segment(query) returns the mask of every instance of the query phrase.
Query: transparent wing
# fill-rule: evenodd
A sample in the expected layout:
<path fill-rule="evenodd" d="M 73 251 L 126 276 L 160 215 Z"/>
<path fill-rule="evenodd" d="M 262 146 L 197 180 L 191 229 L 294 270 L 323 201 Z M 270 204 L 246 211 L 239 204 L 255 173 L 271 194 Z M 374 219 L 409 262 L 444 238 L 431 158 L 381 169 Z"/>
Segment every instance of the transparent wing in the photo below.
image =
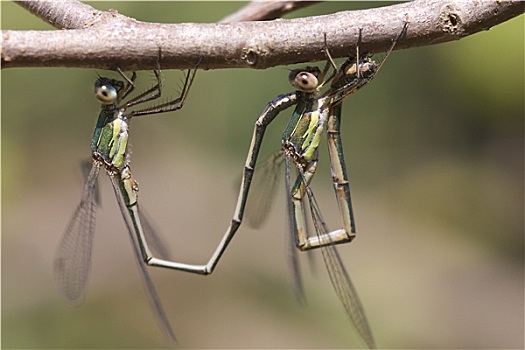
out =
<path fill-rule="evenodd" d="M 147 214 L 141 206 L 139 213 L 140 219 L 146 239 L 148 243 L 154 254 L 162 259 L 170 260 L 170 253 L 167 245 L 161 235 L 158 234 L 158 232 L 151 223 Z"/>
<path fill-rule="evenodd" d="M 133 226 L 130 222 L 128 213 L 129 214 L 121 194 L 118 182 L 112 174 L 110 178 L 123 219 L 126 225 L 127 229 L 132 245 L 134 255 L 141 274 L 141 276 L 149 296 L 150 304 L 153 310 L 155 317 L 161 328 L 173 345 L 176 343 L 176 338 L 161 302 L 150 275 L 147 270 L 147 266 L 143 260 Z M 138 221 L 140 224 L 140 219 Z"/>
<path fill-rule="evenodd" d="M 335 245 L 329 245 L 321 248 L 324 261 L 333 286 L 347 313 L 355 327 L 358 333 L 366 345 L 371 349 L 376 349 L 375 342 L 365 315 L 363 307 L 356 290 L 343 264 Z"/>
<path fill-rule="evenodd" d="M 150 244 L 150 247 L 155 254 L 161 258 L 169 260 L 169 253 L 168 246 L 157 232 L 158 232 L 155 228 L 151 223 L 149 216 L 141 206 L 140 217 L 146 238 Z M 88 178 L 92 162 L 90 158 L 86 160 L 81 162 L 81 168 L 84 178 Z M 97 206 L 100 207 L 101 205 L 99 185 L 98 187 L 98 181 L 94 184 L 95 190 L 95 201 Z"/>
<path fill-rule="evenodd" d="M 80 162 L 81 171 L 84 179 L 87 179 L 91 170 L 93 162 L 91 158 L 88 158 Z M 102 203 L 101 204 L 100 189 L 98 185 L 98 181 L 96 181 L 94 185 L 95 190 L 95 202 L 97 206 L 97 207 L 101 207 Z"/>
<path fill-rule="evenodd" d="M 328 243 L 321 247 L 322 256 L 332 284 L 336 293 L 343 305 L 348 316 L 355 327 L 358 333 L 369 349 L 376 349 L 374 338 L 365 315 L 364 309 L 348 273 L 345 268 L 335 245 Z M 326 224 L 321 215 L 319 207 L 310 188 L 307 186 L 307 191 L 312 219 L 317 235 L 321 236 L 329 231 Z"/>
<path fill-rule="evenodd" d="M 248 223 L 251 227 L 258 228 L 262 225 L 268 216 L 277 191 L 280 176 L 280 171 L 284 158 L 284 154 L 282 150 L 280 150 L 273 153 L 259 166 L 255 168 L 251 188 L 246 206 L 246 214 Z"/>
<path fill-rule="evenodd" d="M 93 164 L 89 173 L 86 179 L 80 203 L 77 207 L 66 229 L 66 231 L 58 247 L 54 264 L 54 270 L 57 287 L 61 295 L 71 304 L 79 304 L 83 302 L 87 283 L 91 266 L 92 242 L 95 231 L 96 207 L 97 201 L 96 188 L 97 180 L 100 168 L 97 164 Z"/>

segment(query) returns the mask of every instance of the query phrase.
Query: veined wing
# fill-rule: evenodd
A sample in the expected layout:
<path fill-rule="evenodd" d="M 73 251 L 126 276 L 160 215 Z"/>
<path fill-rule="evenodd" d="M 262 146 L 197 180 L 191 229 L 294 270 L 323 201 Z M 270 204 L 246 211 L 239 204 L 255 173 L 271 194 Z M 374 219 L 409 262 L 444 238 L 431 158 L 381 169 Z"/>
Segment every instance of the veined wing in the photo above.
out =
<path fill-rule="evenodd" d="M 94 163 L 86 179 L 80 203 L 77 207 L 66 229 L 66 231 L 58 247 L 54 264 L 54 272 L 58 290 L 67 301 L 72 304 L 79 304 L 83 302 L 85 296 L 85 292 L 91 266 L 92 244 L 95 231 L 96 207 L 97 198 L 96 191 L 97 180 L 100 168 L 98 164 Z"/>
<path fill-rule="evenodd" d="M 145 236 L 153 252 L 158 256 L 163 259 L 169 260 L 169 253 L 168 246 L 157 232 L 158 232 L 151 223 L 147 214 L 142 207 L 139 213 L 141 222 L 142 222 Z M 86 160 L 81 162 L 81 169 L 83 174 L 86 180 L 88 178 L 92 162 L 90 158 Z M 95 187 L 95 201 L 97 206 L 101 206 L 100 192 L 97 180 L 94 185 Z"/>
<path fill-rule="evenodd" d="M 328 241 L 325 245 L 320 247 L 325 265 L 327 269 L 331 282 L 337 295 L 344 307 L 346 312 L 361 338 L 369 349 L 375 349 L 376 347 L 372 333 L 365 315 L 364 309 L 355 288 L 335 246 Z M 310 188 L 307 185 L 307 193 L 309 201 L 312 218 L 316 233 L 319 237 L 330 231 L 321 215 L 320 209 Z"/>
<path fill-rule="evenodd" d="M 169 260 L 170 255 L 168 247 L 161 235 L 158 234 L 158 232 L 151 223 L 147 214 L 141 206 L 139 213 L 140 218 L 145 236 L 149 246 L 155 255 L 162 259 Z"/>
<path fill-rule="evenodd" d="M 246 205 L 246 214 L 248 222 L 251 227 L 257 228 L 261 226 L 267 218 L 276 194 L 280 176 L 281 176 L 280 171 L 284 158 L 284 154 L 282 150 L 280 150 L 273 153 L 259 166 L 255 168 L 251 188 Z"/>
<path fill-rule="evenodd" d="M 150 275 L 147 270 L 147 267 L 142 257 L 133 225 L 130 223 L 129 214 L 121 194 L 118 182 L 113 175 L 109 175 L 120 210 L 127 228 L 128 233 L 131 241 L 134 255 L 147 291 L 149 295 L 149 299 L 158 323 L 165 334 L 172 344 L 176 344 L 176 338 L 161 302 Z"/>

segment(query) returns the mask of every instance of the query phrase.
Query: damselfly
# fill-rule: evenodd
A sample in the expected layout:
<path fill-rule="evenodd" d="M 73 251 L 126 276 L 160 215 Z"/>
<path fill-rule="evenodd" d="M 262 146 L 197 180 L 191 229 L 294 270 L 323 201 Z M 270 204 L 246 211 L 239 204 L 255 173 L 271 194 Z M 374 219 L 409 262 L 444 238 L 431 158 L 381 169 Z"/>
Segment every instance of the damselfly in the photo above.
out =
<path fill-rule="evenodd" d="M 130 162 L 130 153 L 128 147 L 128 131 L 130 119 L 134 117 L 178 110 L 182 108 L 196 73 L 196 69 L 188 71 L 179 98 L 154 106 L 138 110 L 130 110 L 130 108 L 161 97 L 162 87 L 160 69 L 153 71 L 157 83 L 151 88 L 136 96 L 125 101 L 135 87 L 136 71 L 129 77 L 118 69 L 123 81 L 99 76 L 95 83 L 95 96 L 101 103 L 101 110 L 92 139 L 91 150 L 91 169 L 86 179 L 80 202 L 74 213 L 58 248 L 54 269 L 58 289 L 67 301 L 77 305 L 83 301 L 91 263 L 92 240 L 95 232 L 95 219 L 97 200 L 97 180 L 100 169 L 104 168 L 110 179 L 121 212 L 129 234 L 136 259 L 156 316 L 163 330 L 171 341 L 175 341 L 175 337 L 142 257 L 141 248 L 147 238 L 161 256 L 166 258 L 165 250 L 138 207 L 138 183 L 131 177 Z"/>
<path fill-rule="evenodd" d="M 264 177 L 264 184 L 275 185 L 278 172 L 274 169 L 285 160 L 286 166 L 286 178 L 287 200 L 290 222 L 291 240 L 299 250 L 306 251 L 316 248 L 320 248 L 332 284 L 347 313 L 364 343 L 370 348 L 375 348 L 375 343 L 362 306 L 356 291 L 336 249 L 335 244 L 350 242 L 355 236 L 355 226 L 348 177 L 344 160 L 342 143 L 340 134 L 341 104 L 343 100 L 363 87 L 373 79 L 407 28 L 406 22 L 402 31 L 394 40 L 390 48 L 379 63 L 374 62 L 368 53 L 361 55 L 357 44 L 355 57 L 351 57 L 337 68 L 326 48 L 328 60 L 323 71 L 316 67 L 308 67 L 291 71 L 289 75 L 290 82 L 297 90 L 291 93 L 279 96 L 268 104 L 256 122 L 248 157 L 246 161 L 240 192 L 234 217 L 223 241 L 224 245 L 218 247 L 215 257 L 219 257 L 241 223 L 246 205 L 258 155 L 266 128 L 280 112 L 295 104 L 295 109 L 282 137 L 281 149 L 272 155 L 261 167 L 268 176 Z M 342 228 L 329 232 L 310 185 L 317 168 L 319 143 L 325 133 L 327 134 L 332 180 L 342 220 Z M 255 217 L 253 221 L 257 226 L 264 218 L 270 201 L 275 190 L 269 188 L 261 191 L 264 198 L 256 201 L 263 204 L 259 210 L 252 211 Z M 303 288 L 299 272 L 296 249 L 291 249 L 291 265 L 294 276 L 294 287 L 300 299 L 304 298 Z M 307 198 L 315 231 L 314 235 L 308 235 L 304 203 Z M 292 184 L 290 170 L 292 164 L 298 175 Z M 330 82 L 330 88 L 322 94 L 321 89 Z M 331 66 L 335 70 L 326 78 Z M 211 261 L 210 265 L 214 266 L 218 261 Z M 360 31 L 358 44 L 362 37 Z"/>

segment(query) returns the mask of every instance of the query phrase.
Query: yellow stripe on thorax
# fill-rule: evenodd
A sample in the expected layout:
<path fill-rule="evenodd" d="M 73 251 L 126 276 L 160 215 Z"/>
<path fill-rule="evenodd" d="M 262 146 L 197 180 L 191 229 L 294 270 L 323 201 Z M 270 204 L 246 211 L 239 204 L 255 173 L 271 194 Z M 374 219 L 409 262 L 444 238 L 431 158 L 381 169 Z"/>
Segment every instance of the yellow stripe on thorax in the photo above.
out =
<path fill-rule="evenodd" d="M 310 113 L 310 122 L 307 130 L 305 133 L 305 139 L 301 147 L 305 151 L 302 156 L 307 160 L 312 160 L 320 142 L 322 132 L 322 128 L 318 127 L 319 119 L 319 112 L 316 110 Z"/>

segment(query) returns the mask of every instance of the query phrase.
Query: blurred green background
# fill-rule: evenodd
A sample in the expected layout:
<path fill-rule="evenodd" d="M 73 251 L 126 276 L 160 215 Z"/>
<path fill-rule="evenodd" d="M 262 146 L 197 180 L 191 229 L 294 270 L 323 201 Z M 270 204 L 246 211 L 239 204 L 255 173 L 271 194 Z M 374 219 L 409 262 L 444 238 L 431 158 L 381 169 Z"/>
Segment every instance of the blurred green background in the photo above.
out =
<path fill-rule="evenodd" d="M 394 52 L 372 84 L 345 102 L 342 131 L 359 235 L 353 243 L 339 248 L 361 297 L 380 348 L 524 348 L 523 194 L 524 106 L 524 16 L 456 42 Z M 52 266 L 56 247 L 80 197 L 83 180 L 78 164 L 89 156 L 90 138 L 100 108 L 92 92 L 96 76 L 114 73 L 90 69 L 20 68 L 2 70 L 2 348 L 165 348 L 167 344 L 152 315 L 108 180 L 101 176 L 103 210 L 99 210 L 89 291 L 86 302 L 79 308 L 69 307 L 55 290 Z M 134 176 L 141 182 L 141 202 L 179 260 L 197 263 L 206 262 L 232 217 L 239 181 L 255 119 L 268 101 L 289 90 L 286 66 L 265 70 L 229 69 L 199 72 L 184 109 L 176 113 L 133 119 L 131 131 Z M 243 225 L 213 275 L 206 277 L 149 268 L 182 348 L 343 348 L 361 346 L 326 276 L 320 258 L 314 277 L 305 270 L 308 305 L 304 308 L 295 303 L 286 269 L 286 217 L 282 189 L 265 227 L 257 231 Z M 160 22 L 215 22 L 243 6 L 242 2 L 91 2 L 98 10 L 113 8 L 138 20 Z M 331 228 L 339 225 L 325 150 L 313 186 Z M 11 2 L 1 2 L 2 29 L 51 30 L 50 26 Z M 384 5 L 380 3 L 328 2 L 292 13 L 289 18 Z M 287 118 L 285 113 L 268 131 L 261 157 L 277 148 Z M 176 95 L 182 78 L 180 71 L 164 71 L 166 95 Z M 152 72 L 140 72 L 138 82 L 147 88 L 155 81 Z"/>

